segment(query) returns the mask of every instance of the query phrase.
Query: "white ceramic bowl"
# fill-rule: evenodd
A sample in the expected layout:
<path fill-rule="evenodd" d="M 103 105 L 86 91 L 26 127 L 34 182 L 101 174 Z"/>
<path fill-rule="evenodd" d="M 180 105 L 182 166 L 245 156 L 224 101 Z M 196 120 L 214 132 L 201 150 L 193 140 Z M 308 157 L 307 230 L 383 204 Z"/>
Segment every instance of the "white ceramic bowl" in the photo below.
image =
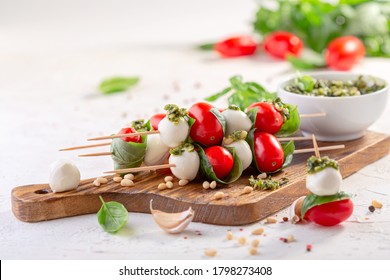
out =
<path fill-rule="evenodd" d="M 278 88 L 278 95 L 284 103 L 290 103 L 298 106 L 299 114 L 326 113 L 326 117 L 306 118 L 301 118 L 301 130 L 304 135 L 308 135 L 315 134 L 318 140 L 325 141 L 341 141 L 357 139 L 363 136 L 366 129 L 378 119 L 384 111 L 388 97 L 389 84 L 385 82 L 386 86 L 381 90 L 366 95 L 346 97 L 324 97 L 308 96 L 292 93 L 285 90 L 284 87 L 296 78 L 292 78 L 280 84 Z M 316 79 L 339 80 L 345 81 L 358 79 L 359 74 L 344 72 L 317 72 L 307 74 Z M 377 78 L 379 80 L 384 81 L 383 79 Z"/>

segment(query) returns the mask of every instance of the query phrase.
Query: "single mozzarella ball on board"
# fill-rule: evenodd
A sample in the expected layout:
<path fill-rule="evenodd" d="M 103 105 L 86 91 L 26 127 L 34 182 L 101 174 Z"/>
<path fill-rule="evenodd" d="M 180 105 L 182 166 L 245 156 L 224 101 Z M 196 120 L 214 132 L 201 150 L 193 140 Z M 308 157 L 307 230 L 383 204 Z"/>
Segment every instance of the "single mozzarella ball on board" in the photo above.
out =
<path fill-rule="evenodd" d="M 198 172 L 200 165 L 200 161 L 198 153 L 195 151 L 187 152 L 189 151 L 185 151 L 180 155 L 175 155 L 171 154 L 169 158 L 169 164 L 175 164 L 175 167 L 170 168 L 172 173 L 179 179 L 183 179 L 191 181 L 191 180 L 195 179 L 196 176 Z"/>
<path fill-rule="evenodd" d="M 326 168 L 318 172 L 312 174 L 308 174 L 306 178 L 306 188 L 316 195 L 321 196 L 327 196 L 337 194 L 340 190 L 342 181 L 342 177 L 339 171 L 331 167 L 326 167 Z"/>
<path fill-rule="evenodd" d="M 246 114 L 240 110 L 229 109 L 225 109 L 222 113 L 226 121 L 226 128 L 225 135 L 227 136 L 233 133 L 234 131 L 241 130 L 249 131 L 252 126 L 252 122 Z"/>
<path fill-rule="evenodd" d="M 160 137 L 162 142 L 167 146 L 172 148 L 176 147 L 180 145 L 185 141 L 188 136 L 189 132 L 189 126 L 187 122 L 187 121 L 182 118 L 180 118 L 178 123 L 176 124 L 170 121 L 169 121 L 167 117 L 164 117 L 160 122 L 158 126 L 158 129 L 160 133 Z"/>
<path fill-rule="evenodd" d="M 154 165 L 159 165 L 164 163 L 167 159 L 169 155 L 169 147 L 167 146 L 162 142 L 159 134 L 152 134 L 147 136 L 147 145 L 144 160 L 145 165 L 149 166 Z"/>
<path fill-rule="evenodd" d="M 53 192 L 63 192 L 75 189 L 77 188 L 80 182 L 80 173 L 77 167 L 71 160 L 62 159 L 51 164 L 50 171 L 49 185 Z"/>
<path fill-rule="evenodd" d="M 250 165 L 252 161 L 252 152 L 250 147 L 248 143 L 244 140 L 239 140 L 227 145 L 224 146 L 227 147 L 231 147 L 235 148 L 236 153 L 238 157 L 239 157 L 241 161 L 243 166 L 243 170 L 247 169 Z"/>

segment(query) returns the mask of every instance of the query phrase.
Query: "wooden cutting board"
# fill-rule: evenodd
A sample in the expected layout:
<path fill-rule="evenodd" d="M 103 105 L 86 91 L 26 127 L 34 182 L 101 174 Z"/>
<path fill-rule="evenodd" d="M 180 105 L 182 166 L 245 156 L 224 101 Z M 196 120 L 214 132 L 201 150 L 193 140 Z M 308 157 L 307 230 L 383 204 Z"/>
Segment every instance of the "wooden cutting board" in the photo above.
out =
<path fill-rule="evenodd" d="M 289 177 L 289 183 L 277 191 L 254 191 L 249 194 L 243 194 L 243 188 L 249 183 L 248 179 L 251 174 L 258 175 L 254 170 L 248 170 L 239 180 L 232 184 L 212 190 L 203 190 L 201 180 L 195 181 L 183 187 L 179 186 L 176 180 L 174 188 L 161 191 L 157 191 L 157 185 L 163 181 L 165 175 L 157 172 L 144 173 L 136 175 L 134 187 L 123 187 L 109 177 L 109 182 L 99 187 L 92 184 L 95 178 L 84 180 L 76 190 L 63 193 L 53 193 L 47 184 L 26 185 L 17 187 L 12 190 L 12 209 L 15 216 L 19 219 L 26 222 L 36 222 L 86 214 L 95 213 L 102 207 L 98 197 L 101 194 L 106 201 L 114 200 L 120 202 L 131 212 L 150 213 L 149 202 L 153 198 L 153 208 L 168 212 L 179 212 L 192 207 L 195 211 L 194 221 L 219 225 L 242 225 L 252 223 L 267 217 L 287 207 L 297 198 L 308 193 L 305 187 L 305 170 L 306 160 L 312 154 L 299 154 L 294 156 L 293 164 L 273 178 Z M 371 132 L 367 132 L 364 137 L 353 141 L 345 142 L 346 149 L 330 151 L 321 153 L 337 160 L 344 178 L 356 172 L 367 165 L 389 154 L 390 144 L 390 135 Z M 311 141 L 295 143 L 298 149 L 312 147 Z M 213 195 L 218 191 L 223 191 L 226 195 L 222 200 L 214 200 Z M 323 143 L 319 142 L 319 146 L 341 144 L 339 143 Z"/>

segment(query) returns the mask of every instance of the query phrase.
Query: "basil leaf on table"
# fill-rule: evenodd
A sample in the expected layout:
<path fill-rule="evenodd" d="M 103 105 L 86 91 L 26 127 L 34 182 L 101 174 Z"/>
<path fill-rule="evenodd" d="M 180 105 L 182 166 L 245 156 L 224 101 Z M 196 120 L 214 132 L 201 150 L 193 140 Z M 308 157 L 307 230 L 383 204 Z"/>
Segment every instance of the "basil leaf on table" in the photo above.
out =
<path fill-rule="evenodd" d="M 234 161 L 234 164 L 232 169 L 228 176 L 223 180 L 218 178 L 214 172 L 212 166 L 208 160 L 208 159 L 203 149 L 200 145 L 196 144 L 195 143 L 196 151 L 198 152 L 200 159 L 200 170 L 202 175 L 207 178 L 215 181 L 222 184 L 229 184 L 234 182 L 239 179 L 243 171 L 242 163 L 235 151 L 235 148 L 229 147 L 224 147 L 227 149 L 232 153 Z"/>
<path fill-rule="evenodd" d="M 338 193 L 334 195 L 328 196 L 318 196 L 314 194 L 310 194 L 306 196 L 302 204 L 301 213 L 301 218 L 304 219 L 304 217 L 307 211 L 316 206 L 324 204 L 331 202 L 343 200 L 352 198 L 351 197 L 351 196 L 341 191 L 341 192 Z"/>
<path fill-rule="evenodd" d="M 128 212 L 126 208 L 120 203 L 113 201 L 105 202 L 101 196 L 98 196 L 102 203 L 101 207 L 97 214 L 98 221 L 102 228 L 107 232 L 114 233 L 120 230 L 127 222 L 128 216 Z"/>
<path fill-rule="evenodd" d="M 119 138 L 116 138 L 112 140 L 111 148 L 112 158 L 114 162 L 114 169 L 123 169 L 128 168 L 139 167 L 142 163 L 144 159 L 146 151 L 146 146 L 147 137 L 143 134 L 141 143 L 131 142 L 126 142 Z"/>
<path fill-rule="evenodd" d="M 125 91 L 139 83 L 140 78 L 138 77 L 113 77 L 104 80 L 100 83 L 99 88 L 100 92 L 104 94 L 110 94 L 118 92 L 122 92 Z"/>
<path fill-rule="evenodd" d="M 289 117 L 283 124 L 281 128 L 276 134 L 277 137 L 287 137 L 293 135 L 299 129 L 300 125 L 300 116 L 296 106 L 291 104 L 284 104 L 288 106 L 289 113 Z"/>

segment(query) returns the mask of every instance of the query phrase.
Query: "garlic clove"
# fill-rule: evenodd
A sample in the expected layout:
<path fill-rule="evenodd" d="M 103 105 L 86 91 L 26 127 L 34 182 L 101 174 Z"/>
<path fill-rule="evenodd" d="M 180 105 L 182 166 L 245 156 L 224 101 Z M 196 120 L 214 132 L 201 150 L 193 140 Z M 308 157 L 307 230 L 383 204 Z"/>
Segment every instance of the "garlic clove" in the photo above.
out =
<path fill-rule="evenodd" d="M 154 209 L 153 210 L 152 203 L 153 200 L 150 200 L 150 210 L 154 220 L 157 225 L 162 229 L 168 233 L 178 233 L 183 232 L 192 221 L 194 217 L 194 212 L 191 207 L 187 210 L 182 212 L 176 213 L 169 213 Z"/>

